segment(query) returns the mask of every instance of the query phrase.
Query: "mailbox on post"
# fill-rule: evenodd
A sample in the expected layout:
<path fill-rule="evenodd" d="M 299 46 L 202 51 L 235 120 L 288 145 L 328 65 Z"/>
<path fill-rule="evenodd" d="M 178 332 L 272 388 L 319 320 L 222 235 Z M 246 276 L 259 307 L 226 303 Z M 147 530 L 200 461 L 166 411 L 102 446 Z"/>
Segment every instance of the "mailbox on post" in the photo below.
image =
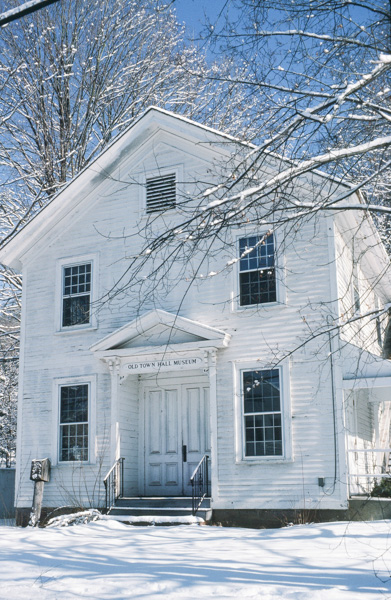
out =
<path fill-rule="evenodd" d="M 47 458 L 43 459 L 38 459 L 32 460 L 30 478 L 33 482 L 38 481 L 49 482 L 50 478 L 50 460 Z"/>

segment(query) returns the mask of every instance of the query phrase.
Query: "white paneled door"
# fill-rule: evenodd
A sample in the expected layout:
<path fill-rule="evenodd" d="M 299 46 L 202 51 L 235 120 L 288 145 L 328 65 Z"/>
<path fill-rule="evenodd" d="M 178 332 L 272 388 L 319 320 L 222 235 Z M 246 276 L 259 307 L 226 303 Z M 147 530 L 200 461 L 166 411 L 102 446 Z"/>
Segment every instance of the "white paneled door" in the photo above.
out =
<path fill-rule="evenodd" d="M 144 419 L 145 429 L 144 440 L 145 456 L 144 473 L 145 495 L 162 496 L 191 495 L 190 476 L 205 453 L 210 454 L 209 403 L 209 389 L 207 385 L 186 383 L 177 385 L 145 386 L 144 391 Z"/>

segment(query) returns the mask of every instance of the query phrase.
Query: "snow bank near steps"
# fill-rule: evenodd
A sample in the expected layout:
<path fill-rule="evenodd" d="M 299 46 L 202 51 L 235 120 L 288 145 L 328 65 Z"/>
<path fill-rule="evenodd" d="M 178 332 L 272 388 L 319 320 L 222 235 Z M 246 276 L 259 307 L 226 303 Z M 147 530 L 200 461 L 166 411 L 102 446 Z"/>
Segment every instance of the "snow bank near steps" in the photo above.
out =
<path fill-rule="evenodd" d="M 47 528 L 62 527 L 85 524 L 101 520 L 122 522 L 126 524 L 160 525 L 197 524 L 199 525 L 205 523 L 201 517 L 193 516 L 167 516 L 145 515 L 141 516 L 115 515 L 104 515 L 94 508 L 89 510 L 63 515 L 50 519 L 46 526 Z"/>

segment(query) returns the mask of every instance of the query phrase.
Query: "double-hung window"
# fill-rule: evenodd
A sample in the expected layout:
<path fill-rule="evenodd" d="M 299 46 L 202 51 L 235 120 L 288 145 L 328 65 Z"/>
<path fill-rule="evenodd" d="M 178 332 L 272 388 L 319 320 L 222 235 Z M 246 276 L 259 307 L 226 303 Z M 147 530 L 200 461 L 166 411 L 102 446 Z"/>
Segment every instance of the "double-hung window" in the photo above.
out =
<path fill-rule="evenodd" d="M 250 370 L 242 371 L 242 393 L 244 428 L 244 457 L 264 457 L 283 456 L 282 415 L 280 385 L 280 369 L 267 369 L 265 370 Z"/>
<path fill-rule="evenodd" d="M 246 306 L 274 302 L 277 300 L 276 289 L 274 235 L 270 233 L 263 236 L 251 236 L 239 239 L 239 246 L 240 267 L 239 278 L 239 300 L 240 306 Z"/>
<path fill-rule="evenodd" d="M 90 324 L 91 287 L 92 265 L 90 261 L 86 263 L 66 266 L 62 266 L 62 327 L 69 327 Z"/>
<path fill-rule="evenodd" d="M 60 387 L 60 416 L 59 457 L 61 462 L 72 461 L 88 461 L 89 459 L 89 398 L 89 384 L 70 385 L 64 385 Z"/>

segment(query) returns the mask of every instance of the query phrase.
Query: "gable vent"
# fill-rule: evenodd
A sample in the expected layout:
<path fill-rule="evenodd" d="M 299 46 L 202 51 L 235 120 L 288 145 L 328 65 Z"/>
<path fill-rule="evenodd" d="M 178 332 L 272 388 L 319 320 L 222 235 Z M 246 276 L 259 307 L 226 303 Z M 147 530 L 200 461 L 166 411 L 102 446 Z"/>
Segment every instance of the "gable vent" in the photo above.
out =
<path fill-rule="evenodd" d="M 146 180 L 146 212 L 149 213 L 165 210 L 175 206 L 176 200 L 176 174 L 169 174 L 169 175 L 153 177 Z"/>

